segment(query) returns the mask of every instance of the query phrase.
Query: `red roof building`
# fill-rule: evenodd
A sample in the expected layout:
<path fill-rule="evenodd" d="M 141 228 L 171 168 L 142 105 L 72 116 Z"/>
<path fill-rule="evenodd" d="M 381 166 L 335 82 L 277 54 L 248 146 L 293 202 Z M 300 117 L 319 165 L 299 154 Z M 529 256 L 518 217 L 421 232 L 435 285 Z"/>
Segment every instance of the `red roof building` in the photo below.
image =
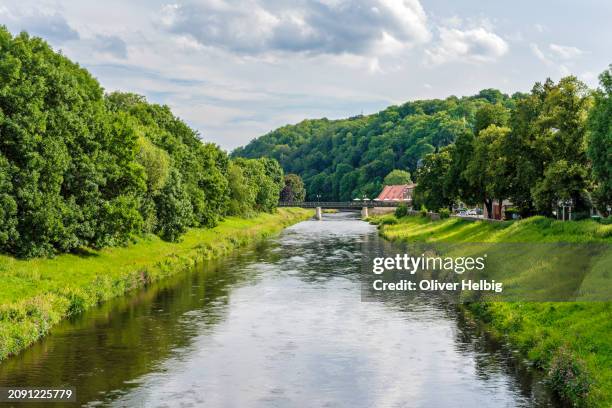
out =
<path fill-rule="evenodd" d="M 414 190 L 417 184 L 413 184 L 397 185 L 391 185 L 385 186 L 375 201 L 393 201 L 411 203 Z"/>

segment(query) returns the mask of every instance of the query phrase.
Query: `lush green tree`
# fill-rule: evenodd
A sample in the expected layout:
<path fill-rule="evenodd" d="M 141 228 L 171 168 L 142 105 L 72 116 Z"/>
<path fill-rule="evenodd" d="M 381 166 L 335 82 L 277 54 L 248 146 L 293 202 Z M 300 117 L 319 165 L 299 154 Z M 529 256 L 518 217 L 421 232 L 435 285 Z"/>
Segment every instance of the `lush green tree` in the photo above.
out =
<path fill-rule="evenodd" d="M 509 173 L 507 178 L 509 187 L 509 197 L 524 216 L 536 213 L 551 215 L 560 197 L 570 195 L 577 210 L 585 209 L 589 204 L 587 190 L 589 186 L 588 172 L 577 172 L 571 177 L 582 177 L 581 188 L 576 188 L 575 179 L 564 192 L 557 188 L 550 190 L 557 183 L 549 178 L 558 176 L 558 168 L 575 169 L 588 163 L 586 153 L 586 119 L 591 100 L 586 86 L 572 76 L 561 79 L 557 84 L 550 80 L 535 84 L 530 94 L 521 96 L 511 114 L 509 124 L 512 130 L 508 136 L 504 152 L 508 159 Z"/>
<path fill-rule="evenodd" d="M 554 170 L 560 168 L 575 169 L 585 166 L 587 162 L 586 147 L 587 113 L 591 103 L 587 87 L 574 77 L 562 78 L 557 85 L 551 83 L 545 86 L 542 109 L 534 125 L 537 130 L 534 146 L 538 150 L 543 169 L 542 173 L 538 175 L 532 188 L 532 196 L 537 191 L 544 191 L 548 190 L 546 186 L 557 184 L 547 178 L 554 177 L 559 173 Z M 561 197 L 569 195 L 577 211 L 585 209 L 590 204 L 585 193 L 589 185 L 588 172 L 579 171 L 572 174 L 573 182 L 565 187 L 565 191 L 556 190 Z M 546 203 L 539 198 L 535 204 L 539 212 L 546 215 L 552 215 L 552 209 L 556 207 L 556 198 Z M 567 162 L 561 166 L 557 165 L 558 162 Z M 577 177 L 581 179 L 578 183 Z"/>
<path fill-rule="evenodd" d="M 255 195 L 255 210 L 259 211 L 272 212 L 276 207 L 278 203 L 280 194 L 279 186 L 273 177 L 274 173 L 268 174 L 266 167 L 267 160 L 238 158 L 233 162 L 237 165 L 241 167 L 250 190 L 254 191 Z"/>
<path fill-rule="evenodd" d="M 332 177 L 326 173 L 322 172 L 310 178 L 310 183 L 307 190 L 308 198 L 311 201 L 331 201 L 332 197 L 333 189 Z"/>
<path fill-rule="evenodd" d="M 158 193 L 166 183 L 170 172 L 170 159 L 168 153 L 162 149 L 156 146 L 148 139 L 144 137 L 139 137 L 138 142 L 138 152 L 136 156 L 136 160 L 144 169 L 146 177 L 147 191 L 152 194 Z"/>
<path fill-rule="evenodd" d="M 167 180 L 165 185 L 155 197 L 158 217 L 157 230 L 157 234 L 165 240 L 171 241 L 175 241 L 179 240 L 180 236 L 185 233 L 190 225 L 192 225 L 193 212 L 193 208 L 186 189 L 182 182 L 181 175 L 178 170 L 172 169 Z"/>
<path fill-rule="evenodd" d="M 13 190 L 11 180 L 9 161 L 0 154 L 0 247 L 5 247 L 7 243 L 18 238 L 18 234 L 17 229 L 18 221 L 16 217 L 17 213 L 17 204 L 13 196 Z"/>
<path fill-rule="evenodd" d="M 596 184 L 595 196 L 597 205 L 600 210 L 608 215 L 609 211 L 608 208 L 612 205 L 612 66 L 600 75 L 600 87 L 595 93 L 595 98 L 594 105 L 589 114 L 589 144 L 588 153 L 589 157 L 592 162 L 593 173 Z"/>
<path fill-rule="evenodd" d="M 154 199 L 161 189 L 166 183 L 168 179 L 171 167 L 170 160 L 168 153 L 162 149 L 154 145 L 150 140 L 141 135 L 138 140 L 138 152 L 136 158 L 137 162 L 143 167 L 146 177 L 147 191 L 141 199 L 141 206 L 140 210 L 143 220 L 143 228 L 144 232 L 151 233 L 156 230 L 157 218 L 157 213 Z"/>
<path fill-rule="evenodd" d="M 446 177 L 448 176 L 450 170 L 452 157 L 448 148 L 444 148 L 438 153 L 429 154 L 423 159 L 421 167 L 417 170 L 417 183 L 416 192 L 418 196 L 418 203 L 425 205 L 428 209 L 437 210 L 444 208 L 451 208 L 454 201 L 454 198 L 447 189 Z"/>
<path fill-rule="evenodd" d="M 445 188 L 449 195 L 456 198 L 460 198 L 464 202 L 470 204 L 481 204 L 478 192 L 471 188 L 469 181 L 466 176 L 466 169 L 473 157 L 474 145 L 474 135 L 471 130 L 466 130 L 457 137 L 454 145 L 449 146 L 449 150 L 451 157 L 451 164 L 448 175 L 445 180 Z"/>
<path fill-rule="evenodd" d="M 227 215 L 248 216 L 255 211 L 257 191 L 256 186 L 250 183 L 245 175 L 241 166 L 230 162 L 229 165 L 227 178 L 230 191 L 229 194 L 229 203 L 227 209 Z"/>
<path fill-rule="evenodd" d="M 486 206 L 489 217 L 492 217 L 493 202 L 497 199 L 500 203 L 507 197 L 508 189 L 507 174 L 509 173 L 508 166 L 506 159 L 503 155 L 503 147 L 510 129 L 493 124 L 488 127 L 480 131 L 478 135 L 474 138 L 472 158 L 468 164 L 464 173 L 464 177 L 470 187 L 471 194 Z"/>
<path fill-rule="evenodd" d="M 412 183 L 411 177 L 410 173 L 404 170 L 395 169 L 386 175 L 383 181 L 383 185 L 397 185 L 408 184 Z"/>
<path fill-rule="evenodd" d="M 587 177 L 588 169 L 584 165 L 576 163 L 569 163 L 565 160 L 560 160 L 552 163 L 546 167 L 543 179 L 535 185 L 532 191 L 535 207 L 546 214 L 551 206 L 556 206 L 559 201 L 566 201 L 575 199 L 575 197 L 581 197 L 581 199 L 586 200 L 581 194 L 585 194 L 584 185 L 584 181 Z"/>
<path fill-rule="evenodd" d="M 289 202 L 300 202 L 305 200 L 306 192 L 302 178 L 295 174 L 287 174 L 284 178 L 284 182 L 285 184 L 281 192 L 280 197 L 280 201 Z"/>
<path fill-rule="evenodd" d="M 495 104 L 490 104 L 484 105 L 476 111 L 475 117 L 474 132 L 477 134 L 491 125 L 495 125 L 499 127 L 503 127 L 507 125 L 509 119 L 510 113 L 508 108 L 500 103 Z"/>
<path fill-rule="evenodd" d="M 276 160 L 264 157 L 260 159 L 264 166 L 266 175 L 278 186 L 279 193 L 285 187 L 285 183 L 284 174 L 283 170 L 279 164 Z"/>
<path fill-rule="evenodd" d="M 383 187 L 382 183 L 376 180 L 367 183 L 363 185 L 357 190 L 354 198 L 367 199 L 371 199 L 375 198 L 379 194 Z"/>
<path fill-rule="evenodd" d="M 229 190 L 226 177 L 228 164 L 228 158 L 226 154 L 213 144 L 202 143 L 197 132 L 190 128 L 181 120 L 175 116 L 168 107 L 149 103 L 142 97 L 135 94 L 114 92 L 106 96 L 106 105 L 110 111 L 128 114 L 140 135 L 148 140 L 156 147 L 168 153 L 171 166 L 179 171 L 185 190 L 189 197 L 193 210 L 193 226 L 212 227 L 216 225 L 222 215 L 226 212 Z"/>

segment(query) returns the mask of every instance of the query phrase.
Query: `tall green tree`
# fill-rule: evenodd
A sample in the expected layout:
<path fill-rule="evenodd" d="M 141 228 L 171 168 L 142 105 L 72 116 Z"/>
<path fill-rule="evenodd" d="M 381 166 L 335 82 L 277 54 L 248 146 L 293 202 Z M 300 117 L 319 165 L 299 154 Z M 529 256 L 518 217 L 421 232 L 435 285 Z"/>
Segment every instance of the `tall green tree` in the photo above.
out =
<path fill-rule="evenodd" d="M 472 131 L 467 129 L 457 137 L 454 145 L 449 146 L 449 152 L 451 156 L 451 163 L 448 174 L 445 181 L 445 188 L 449 195 L 453 197 L 459 198 L 464 202 L 470 204 L 481 204 L 478 192 L 471 188 L 471 184 L 466 176 L 466 169 L 473 157 L 474 147 L 474 135 Z"/>
<path fill-rule="evenodd" d="M 448 148 L 444 148 L 438 153 L 433 153 L 426 156 L 422 161 L 422 165 L 417 172 L 417 183 L 416 192 L 422 202 L 428 209 L 437 210 L 444 208 L 451 208 L 455 198 L 447 188 L 446 178 L 448 177 L 451 165 L 451 154 Z"/>
<path fill-rule="evenodd" d="M 539 151 L 543 161 L 544 172 L 537 178 L 532 190 L 534 197 L 534 203 L 539 212 L 546 215 L 551 215 L 553 210 L 557 205 L 557 201 L 566 197 L 570 198 L 577 210 L 586 209 L 590 204 L 587 193 L 589 183 L 587 171 L 577 170 L 584 167 L 587 162 L 586 147 L 587 116 L 591 101 L 587 87 L 575 77 L 571 76 L 560 79 L 558 84 L 547 87 L 543 102 L 542 111 L 534 125 L 537 129 L 537 136 L 533 143 Z M 571 175 L 573 182 L 555 189 L 548 188 L 559 184 L 556 180 L 548 180 L 552 177 L 557 177 L 559 168 L 573 170 Z"/>
<path fill-rule="evenodd" d="M 216 145 L 202 142 L 199 134 L 172 113 L 169 107 L 148 103 L 144 97 L 135 94 L 115 92 L 105 96 L 98 82 L 84 69 L 53 50 L 41 38 L 31 38 L 25 32 L 15 37 L 0 26 L 0 250 L 24 257 L 43 256 L 74 250 L 80 246 L 99 247 L 125 244 L 140 234 L 153 232 L 169 240 L 177 240 L 189 227 L 212 227 L 226 214 L 249 215 L 256 211 L 273 211 L 284 183 L 283 170 L 274 159 L 255 160 L 242 167 L 230 164 L 229 156 Z"/>
<path fill-rule="evenodd" d="M 470 187 L 471 194 L 478 198 L 479 202 L 484 203 L 489 217 L 493 216 L 493 204 L 495 200 L 501 203 L 507 196 L 509 192 L 507 177 L 509 172 L 507 160 L 503 153 L 503 148 L 506 142 L 507 135 L 510 133 L 510 129 L 492 124 L 478 133 L 473 142 L 473 155 L 464 173 L 464 176 Z"/>
<path fill-rule="evenodd" d="M 230 191 L 229 194 L 229 203 L 227 209 L 227 215 L 244 216 L 248 216 L 255 212 L 257 192 L 257 188 L 247 179 L 241 166 L 231 162 L 229 163 L 227 179 Z"/>
<path fill-rule="evenodd" d="M 278 203 L 280 194 L 280 189 L 275 177 L 275 172 L 268 173 L 269 167 L 267 160 L 239 158 L 233 161 L 236 165 L 240 166 L 246 179 L 250 190 L 255 191 L 255 208 L 257 211 L 272 212 L 276 207 Z"/>
<path fill-rule="evenodd" d="M 589 123 L 589 142 L 588 155 L 592 163 L 592 169 L 596 185 L 595 194 L 596 203 L 600 211 L 609 214 L 608 208 L 612 206 L 612 65 L 600 75 L 600 88 L 594 93 L 594 105 L 589 114 L 588 125 Z"/>
<path fill-rule="evenodd" d="M 299 202 L 304 201 L 306 195 L 306 191 L 302 179 L 298 175 L 294 174 L 287 174 L 284 178 L 284 182 L 285 184 L 281 192 L 280 197 L 280 201 L 291 202 Z"/>
<path fill-rule="evenodd" d="M 7 159 L 0 154 L 0 248 L 5 246 L 12 240 L 16 240 L 18 237 L 18 233 L 17 229 L 18 221 L 16 217 L 17 213 L 17 204 L 13 196 L 13 189 L 11 181 L 10 165 Z"/>
<path fill-rule="evenodd" d="M 170 241 L 177 241 L 187 230 L 192 223 L 193 213 L 193 208 L 186 189 L 182 182 L 181 176 L 178 170 L 172 169 L 166 183 L 160 192 L 155 196 L 155 200 L 157 208 L 158 222 L 156 226 L 158 235 L 164 239 Z"/>
<path fill-rule="evenodd" d="M 395 169 L 388 173 L 385 177 L 383 181 L 383 185 L 397 185 L 408 184 L 412 183 L 411 177 L 410 173 L 404 170 Z"/>
<path fill-rule="evenodd" d="M 588 207 L 589 203 L 587 191 L 589 185 L 588 172 L 576 172 L 571 177 L 575 180 L 564 189 L 556 181 L 549 178 L 557 177 L 559 168 L 575 169 L 587 165 L 586 146 L 586 118 L 591 101 L 586 86 L 573 76 L 563 78 L 556 84 L 550 80 L 535 85 L 530 94 L 521 98 L 517 103 L 511 115 L 510 124 L 512 131 L 507 140 L 506 155 L 511 158 L 509 178 L 510 198 L 525 216 L 536 213 L 551 215 L 559 200 L 568 195 L 578 210 Z"/>

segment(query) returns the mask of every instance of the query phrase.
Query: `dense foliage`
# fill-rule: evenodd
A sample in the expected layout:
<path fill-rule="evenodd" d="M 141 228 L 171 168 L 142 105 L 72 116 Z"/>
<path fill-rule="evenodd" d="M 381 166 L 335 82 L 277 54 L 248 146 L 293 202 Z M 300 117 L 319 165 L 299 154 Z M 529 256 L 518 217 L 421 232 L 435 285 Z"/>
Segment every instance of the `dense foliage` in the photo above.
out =
<path fill-rule="evenodd" d="M 282 170 L 276 161 L 267 158 L 255 159 L 249 159 L 239 158 L 234 161 L 236 166 L 240 168 L 245 179 L 245 184 L 248 188 L 249 192 L 249 201 L 251 208 L 257 211 L 262 211 L 271 212 L 278 204 L 280 192 L 284 186 L 284 176 Z"/>
<path fill-rule="evenodd" d="M 23 33 L 14 38 L 5 28 L 0 28 L 0 251 L 27 257 L 49 255 L 73 250 L 81 246 L 100 247 L 123 244 L 142 233 L 155 233 L 168 240 L 176 240 L 190 227 L 212 227 L 226 214 L 246 215 L 256 211 L 272 211 L 284 184 L 282 168 L 273 160 L 265 159 L 232 164 L 226 154 L 213 144 L 202 143 L 197 133 L 172 114 L 168 107 L 147 103 L 143 97 L 133 94 L 115 93 L 105 96 L 98 82 L 84 69 L 53 50 L 42 40 Z M 246 195 L 255 197 L 250 201 L 235 203 Z M 242 176 L 237 170 L 244 167 Z"/>
<path fill-rule="evenodd" d="M 296 125 L 283 127 L 254 140 L 246 146 L 235 150 L 233 156 L 250 158 L 271 157 L 277 160 L 286 172 L 300 175 L 304 181 L 309 200 L 321 194 L 321 200 L 348 200 L 361 196 L 375 197 L 381 190 L 386 176 L 396 168 L 413 173 L 424 156 L 452 143 L 463 134 L 472 132 L 476 122 L 476 114 L 481 107 L 494 104 L 510 108 L 519 94 L 511 98 L 496 90 L 483 90 L 477 96 L 460 98 L 452 96 L 444 100 L 429 100 L 409 102 L 400 106 L 392 106 L 377 114 L 366 116 L 359 116 L 343 120 L 306 120 Z"/>
<path fill-rule="evenodd" d="M 491 215 L 494 203 L 510 200 L 516 212 L 523 216 L 538 214 L 550 216 L 562 205 L 571 205 L 575 213 L 588 214 L 587 210 L 594 206 L 607 214 L 612 203 L 612 71 L 608 70 L 600 76 L 601 88 L 595 92 L 571 75 L 556 82 L 536 83 L 529 94 L 517 93 L 509 97 L 494 89 L 487 89 L 471 97 L 416 101 L 388 108 L 377 114 L 332 121 L 325 119 L 304 121 L 294 126 L 285 126 L 259 138 L 232 153 L 239 157 L 271 157 L 277 159 L 286 172 L 300 174 L 307 188 L 309 200 L 313 200 L 320 195 L 322 200 L 347 200 L 363 196 L 376 197 L 384 185 L 410 183 L 410 173 L 416 174 L 416 209 L 422 204 L 433 210 L 450 207 L 460 202 L 472 205 L 484 205 Z"/>
<path fill-rule="evenodd" d="M 408 184 L 412 183 L 412 181 L 410 173 L 404 170 L 394 169 L 386 176 L 383 181 L 383 185 L 387 186 L 388 185 L 397 185 Z"/>
<path fill-rule="evenodd" d="M 300 202 L 305 200 L 306 192 L 302 178 L 295 174 L 286 174 L 284 180 L 284 186 L 281 192 L 280 197 L 280 201 L 289 202 Z"/>
<path fill-rule="evenodd" d="M 535 85 L 530 94 L 517 98 L 515 105 L 509 108 L 498 105 L 485 106 L 475 114 L 479 119 L 473 133 L 461 136 L 454 144 L 426 156 L 417 176 L 417 197 L 430 208 L 437 209 L 448 207 L 459 200 L 473 204 L 484 203 L 490 215 L 494 203 L 509 199 L 518 213 L 524 216 L 538 214 L 550 216 L 559 206 L 571 205 L 577 213 L 588 214 L 587 210 L 594 204 L 605 212 L 610 205 L 610 168 L 612 164 L 609 119 L 609 98 L 605 90 L 607 74 L 603 73 L 601 78 L 604 89 L 596 92 L 596 107 L 592 109 L 592 94 L 583 83 L 571 76 L 562 79 L 556 84 L 549 80 Z M 593 173 L 586 151 L 592 159 Z M 590 139 L 587 125 L 591 125 Z M 594 183 L 597 188 L 592 195 Z"/>
<path fill-rule="evenodd" d="M 596 91 L 594 97 L 594 105 L 590 112 L 589 119 L 589 144 L 588 155 L 592 162 L 596 185 L 595 192 L 595 199 L 599 209 L 604 212 L 608 211 L 607 206 L 612 204 L 612 67 L 600 74 L 600 80 L 601 88 Z"/>

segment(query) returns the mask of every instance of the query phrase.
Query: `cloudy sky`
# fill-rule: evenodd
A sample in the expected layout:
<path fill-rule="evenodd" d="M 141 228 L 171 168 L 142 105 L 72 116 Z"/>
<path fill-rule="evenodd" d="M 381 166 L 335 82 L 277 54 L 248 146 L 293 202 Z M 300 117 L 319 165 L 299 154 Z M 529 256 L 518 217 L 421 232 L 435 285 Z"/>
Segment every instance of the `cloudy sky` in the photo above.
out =
<path fill-rule="evenodd" d="M 597 75 L 611 63 L 612 1 L 568 1 L 394 0 L 206 0 L 195 1 L 121 0 L 90 1 L 80 0 L 0 1 L 0 22 L 16 33 L 23 30 L 45 38 L 54 47 L 93 72 L 107 91 L 122 90 L 143 94 L 152 102 L 168 104 L 178 115 L 201 132 L 203 138 L 229 150 L 279 126 L 309 118 L 338 118 L 377 111 L 385 107 L 414 99 L 468 95 L 492 86 L 505 92 L 528 91 L 534 82 L 573 73 L 591 86 L 597 86 Z"/>

